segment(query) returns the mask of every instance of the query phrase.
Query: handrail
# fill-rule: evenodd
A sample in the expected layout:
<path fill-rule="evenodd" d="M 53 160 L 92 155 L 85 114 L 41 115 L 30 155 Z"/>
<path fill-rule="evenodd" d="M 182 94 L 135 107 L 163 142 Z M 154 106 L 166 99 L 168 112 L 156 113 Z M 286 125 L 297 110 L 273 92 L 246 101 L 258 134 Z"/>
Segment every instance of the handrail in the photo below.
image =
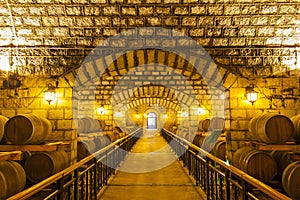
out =
<path fill-rule="evenodd" d="M 70 174 L 84 165 L 95 158 L 95 157 L 104 153 L 111 148 L 131 137 L 137 134 L 140 130 L 139 128 L 132 133 L 124 137 L 119 139 L 105 147 L 94 153 L 79 161 L 67 168 L 53 175 L 34 185 L 6 199 L 9 200 L 24 200 L 36 194 L 50 185 L 63 178 Z"/>
<path fill-rule="evenodd" d="M 233 174 L 250 184 L 258 189 L 262 192 L 275 200 L 292 200 L 292 199 L 288 197 L 274 189 L 262 182 L 249 175 L 245 172 L 231 165 L 207 152 L 201 148 L 193 144 L 185 139 L 180 137 L 169 131 L 165 129 L 162 130 L 164 131 L 173 137 L 177 139 L 182 141 L 191 148 L 206 155 L 206 157 L 210 159 L 224 168 L 228 170 Z"/>

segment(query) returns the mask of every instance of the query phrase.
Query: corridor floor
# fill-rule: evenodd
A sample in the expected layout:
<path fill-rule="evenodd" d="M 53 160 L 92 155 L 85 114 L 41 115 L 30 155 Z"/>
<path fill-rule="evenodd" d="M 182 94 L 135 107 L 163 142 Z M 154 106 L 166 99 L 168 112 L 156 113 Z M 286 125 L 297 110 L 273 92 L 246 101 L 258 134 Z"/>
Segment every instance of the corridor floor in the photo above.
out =
<path fill-rule="evenodd" d="M 187 173 L 175 156 L 171 149 L 164 139 L 158 134 L 153 134 L 153 130 L 151 134 L 144 134 L 144 136 L 140 138 L 126 158 L 122 163 L 120 168 L 110 180 L 108 184 L 101 192 L 98 199 L 103 200 L 163 200 L 174 199 L 178 200 L 205 199 L 205 195 L 200 188 L 195 186 L 193 180 Z"/>

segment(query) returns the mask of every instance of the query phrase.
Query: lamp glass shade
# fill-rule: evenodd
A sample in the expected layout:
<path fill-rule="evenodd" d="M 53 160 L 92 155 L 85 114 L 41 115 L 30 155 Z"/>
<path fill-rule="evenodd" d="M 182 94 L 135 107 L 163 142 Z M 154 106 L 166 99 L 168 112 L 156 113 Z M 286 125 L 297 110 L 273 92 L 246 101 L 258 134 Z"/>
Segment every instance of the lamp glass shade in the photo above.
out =
<path fill-rule="evenodd" d="M 55 91 L 49 90 L 48 90 L 44 92 L 44 99 L 49 102 L 49 104 L 53 101 L 55 100 Z"/>
<path fill-rule="evenodd" d="M 104 114 L 105 114 L 105 108 L 101 106 L 97 108 L 97 113 L 101 115 Z"/>
<path fill-rule="evenodd" d="M 249 92 L 247 94 L 247 100 L 252 103 L 256 102 L 258 97 L 258 96 L 257 92 L 253 91 Z"/>

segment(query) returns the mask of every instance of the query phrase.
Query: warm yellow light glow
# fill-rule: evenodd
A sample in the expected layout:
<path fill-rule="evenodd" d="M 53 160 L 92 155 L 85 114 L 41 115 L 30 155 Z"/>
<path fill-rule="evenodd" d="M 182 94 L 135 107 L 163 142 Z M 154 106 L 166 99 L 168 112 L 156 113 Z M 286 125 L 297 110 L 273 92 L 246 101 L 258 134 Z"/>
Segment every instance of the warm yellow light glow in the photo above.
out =
<path fill-rule="evenodd" d="M 182 112 L 181 116 L 182 114 L 182 117 L 187 117 L 188 115 L 188 113 L 186 112 Z"/>
<path fill-rule="evenodd" d="M 98 107 L 97 110 L 96 108 L 97 114 L 102 115 L 106 113 L 106 111 L 104 107 L 102 106 Z"/>
<path fill-rule="evenodd" d="M 122 117 L 123 115 L 124 114 L 120 111 L 117 111 L 115 114 L 116 117 Z"/>
<path fill-rule="evenodd" d="M 53 101 L 55 100 L 55 91 L 50 90 L 46 90 L 48 91 L 45 91 L 44 95 L 44 99 L 47 101 L 48 101 L 49 104 Z"/>
<path fill-rule="evenodd" d="M 167 114 L 163 114 L 163 119 L 167 119 L 168 117 L 168 115 Z"/>
<path fill-rule="evenodd" d="M 9 57 L 5 56 L 3 57 L 1 57 L 0 60 L 0 70 L 6 71 L 10 71 L 11 69 L 9 61 Z"/>
<path fill-rule="evenodd" d="M 140 114 L 137 114 L 135 115 L 138 120 L 140 118 Z"/>
<path fill-rule="evenodd" d="M 205 109 L 200 107 L 198 107 L 195 112 L 196 115 L 200 115 L 205 113 Z"/>
<path fill-rule="evenodd" d="M 253 103 L 257 101 L 258 95 L 257 93 L 253 91 L 254 92 L 251 92 L 247 93 L 247 99 L 250 103 L 254 104 Z"/>

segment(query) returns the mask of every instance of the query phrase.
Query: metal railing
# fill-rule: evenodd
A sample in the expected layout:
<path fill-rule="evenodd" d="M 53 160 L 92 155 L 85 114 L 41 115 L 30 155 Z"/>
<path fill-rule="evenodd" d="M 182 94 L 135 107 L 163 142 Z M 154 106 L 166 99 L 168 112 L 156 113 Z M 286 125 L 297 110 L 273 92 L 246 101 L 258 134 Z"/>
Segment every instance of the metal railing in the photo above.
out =
<path fill-rule="evenodd" d="M 142 129 L 138 129 L 125 137 L 120 139 L 89 156 L 60 172 L 32 186 L 13 196 L 8 198 L 8 200 L 38 199 L 64 200 L 70 199 L 79 200 L 93 200 L 97 199 L 97 196 L 100 191 L 107 183 L 110 176 L 114 174 L 116 169 L 120 164 L 138 139 L 142 133 Z"/>
<path fill-rule="evenodd" d="M 292 200 L 290 198 L 242 171 L 218 158 L 206 152 L 202 149 L 182 138 L 165 129 L 162 130 L 162 135 L 182 161 L 184 165 L 188 170 L 190 175 L 194 177 L 197 186 L 200 186 L 206 194 L 208 200 L 259 200 L 263 199 L 286 200 Z"/>

